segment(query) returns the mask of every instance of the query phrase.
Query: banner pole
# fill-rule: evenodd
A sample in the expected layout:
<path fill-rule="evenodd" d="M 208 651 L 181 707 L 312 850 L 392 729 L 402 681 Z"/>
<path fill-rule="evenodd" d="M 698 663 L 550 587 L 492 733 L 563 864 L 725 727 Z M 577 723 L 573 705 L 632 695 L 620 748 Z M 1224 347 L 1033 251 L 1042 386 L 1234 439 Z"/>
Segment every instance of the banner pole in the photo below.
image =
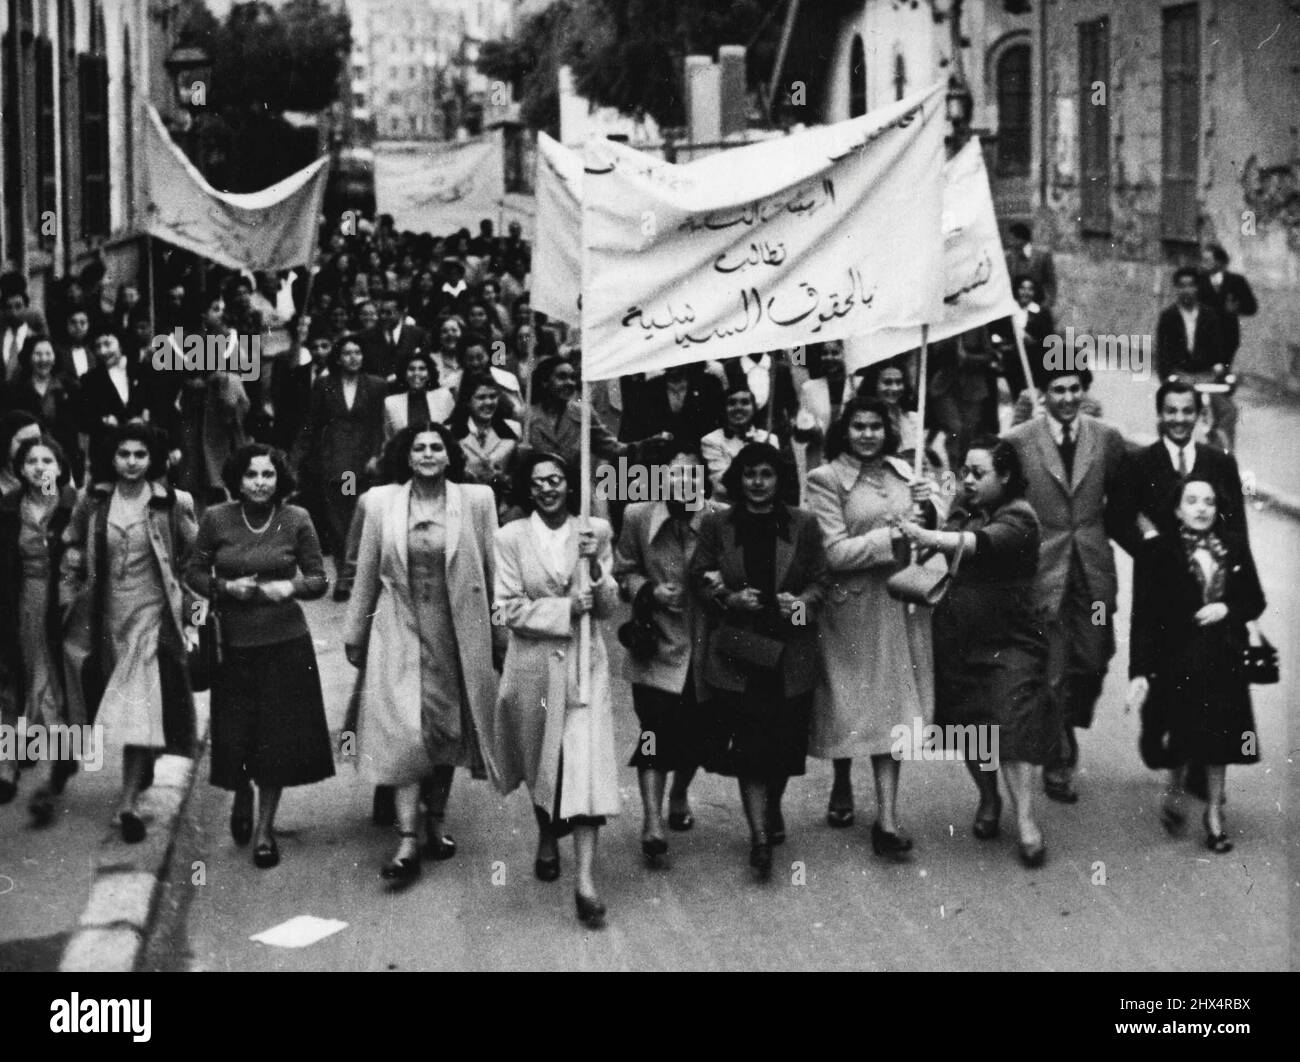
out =
<path fill-rule="evenodd" d="M 767 430 L 770 435 L 773 431 L 776 401 L 777 357 L 777 351 L 770 352 L 768 409 L 767 420 Z"/>
<path fill-rule="evenodd" d="M 917 413 L 919 422 L 918 429 L 918 443 L 914 457 L 914 477 L 920 479 L 923 472 L 926 448 L 925 415 L 927 392 L 928 333 L 929 324 L 921 324 L 920 358 L 917 384 L 918 406 Z"/>
<path fill-rule="evenodd" d="M 1037 407 L 1038 393 L 1034 381 L 1021 333 L 1013 319 L 1012 330 L 1025 382 L 1025 389 L 1029 392 L 1031 400 L 1030 419 L 1034 416 Z"/>
<path fill-rule="evenodd" d="M 581 388 L 581 434 L 580 465 L 581 513 L 579 526 L 582 531 L 590 530 L 591 500 L 591 418 L 590 385 L 584 373 Z M 591 677 L 590 673 L 592 628 L 590 611 L 580 616 L 579 633 L 579 705 L 586 708 L 590 703 Z M 583 591 L 590 589 L 589 560 L 580 557 L 578 567 L 577 580 L 578 590 Z"/>
<path fill-rule="evenodd" d="M 156 315 L 157 294 L 155 284 L 154 259 L 154 245 L 152 235 L 147 233 L 145 240 L 146 263 L 149 304 L 150 331 L 152 336 L 157 336 Z"/>

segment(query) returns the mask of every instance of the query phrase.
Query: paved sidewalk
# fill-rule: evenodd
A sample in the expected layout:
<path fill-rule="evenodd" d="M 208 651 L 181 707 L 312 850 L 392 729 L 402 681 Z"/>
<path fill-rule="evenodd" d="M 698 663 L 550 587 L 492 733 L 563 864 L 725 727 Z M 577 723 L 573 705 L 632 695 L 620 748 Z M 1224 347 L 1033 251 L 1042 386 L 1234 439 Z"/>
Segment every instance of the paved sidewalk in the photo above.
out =
<path fill-rule="evenodd" d="M 1272 394 L 1257 383 L 1245 382 L 1234 396 L 1240 412 L 1237 430 L 1237 456 L 1246 493 L 1260 503 L 1268 503 L 1295 519 L 1300 519 L 1300 402 Z M 1157 387 L 1154 377 L 1145 381 L 1136 380 L 1128 373 L 1096 372 L 1092 393 L 1102 405 L 1105 419 L 1134 441 L 1148 443 L 1156 438 L 1154 401 Z"/>

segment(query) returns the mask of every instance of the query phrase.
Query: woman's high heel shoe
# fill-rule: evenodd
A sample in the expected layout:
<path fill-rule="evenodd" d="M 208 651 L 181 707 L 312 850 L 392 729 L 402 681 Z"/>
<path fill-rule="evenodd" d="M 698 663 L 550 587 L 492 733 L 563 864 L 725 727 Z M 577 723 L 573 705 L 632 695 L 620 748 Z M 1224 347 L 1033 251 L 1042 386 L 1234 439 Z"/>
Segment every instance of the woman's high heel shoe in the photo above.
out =
<path fill-rule="evenodd" d="M 1233 850 L 1234 845 L 1225 832 L 1214 833 L 1210 825 L 1208 809 L 1203 818 L 1206 834 L 1206 848 L 1218 854 L 1225 854 Z"/>
<path fill-rule="evenodd" d="M 442 816 L 428 815 L 426 819 L 426 831 L 427 841 L 424 853 L 430 858 L 436 861 L 443 861 L 451 858 L 456 854 L 457 848 L 454 839 L 449 835 L 443 834 L 441 828 Z"/>
<path fill-rule="evenodd" d="M 281 855 L 273 835 L 269 839 L 258 844 L 253 850 L 253 864 L 260 869 L 270 869 L 279 865 Z"/>
<path fill-rule="evenodd" d="M 1165 802 L 1161 807 L 1159 815 L 1159 821 L 1166 832 L 1172 836 L 1176 836 L 1182 833 L 1186 825 L 1186 815 L 1175 806 Z"/>
<path fill-rule="evenodd" d="M 770 878 L 773 860 L 772 847 L 769 842 L 752 842 L 749 862 L 751 867 L 757 871 L 758 880 L 766 881 Z"/>
<path fill-rule="evenodd" d="M 230 829 L 232 838 L 237 846 L 242 847 L 248 844 L 251 838 L 253 829 L 252 809 L 253 797 L 251 788 L 246 788 L 236 792 L 230 820 Z"/>
<path fill-rule="evenodd" d="M 872 846 L 875 855 L 888 857 L 900 862 L 913 849 L 913 843 L 911 839 L 902 833 L 892 833 L 884 831 L 878 821 L 872 824 Z"/>
<path fill-rule="evenodd" d="M 1000 833 L 1000 817 L 1002 810 L 1002 801 L 999 794 L 992 804 L 993 814 L 984 818 L 977 813 L 972 827 L 972 831 L 975 837 L 981 840 L 991 840 L 997 838 Z"/>
<path fill-rule="evenodd" d="M 412 855 L 396 857 L 381 869 L 381 877 L 385 880 L 401 883 L 408 883 L 419 877 L 420 871 L 420 860 L 417 846 Z M 402 831 L 399 835 L 404 839 L 417 839 L 418 833 Z"/>
<path fill-rule="evenodd" d="M 663 858 L 669 850 L 668 842 L 662 838 L 652 837 L 642 839 L 641 848 L 646 865 L 651 869 L 661 869 L 663 865 Z"/>
<path fill-rule="evenodd" d="M 134 844 L 142 842 L 146 836 L 146 828 L 144 822 L 135 811 L 124 811 L 119 814 L 119 822 L 123 841 L 128 844 Z"/>
<path fill-rule="evenodd" d="M 606 906 L 596 897 L 589 898 L 584 896 L 580 892 L 575 890 L 575 906 L 578 919 L 587 927 L 593 929 L 603 928 L 607 911 Z"/>

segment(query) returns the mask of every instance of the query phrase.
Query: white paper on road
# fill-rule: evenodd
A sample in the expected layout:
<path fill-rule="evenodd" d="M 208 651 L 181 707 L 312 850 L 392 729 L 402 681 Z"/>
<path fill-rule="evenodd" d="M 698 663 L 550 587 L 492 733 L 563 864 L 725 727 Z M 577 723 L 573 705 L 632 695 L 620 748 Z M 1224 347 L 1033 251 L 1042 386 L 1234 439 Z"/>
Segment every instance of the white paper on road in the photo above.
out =
<path fill-rule="evenodd" d="M 144 229 L 152 235 L 229 268 L 276 271 L 310 263 L 315 255 L 319 221 L 328 174 L 327 155 L 270 187 L 254 193 L 239 194 L 220 192 L 213 188 L 183 154 L 167 132 L 155 108 L 146 107 L 143 166 L 137 167 L 138 207 Z"/>
<path fill-rule="evenodd" d="M 857 119 L 727 151 L 678 168 L 611 141 L 591 141 L 585 146 L 583 184 L 583 353 L 585 378 L 597 379 L 839 338 L 889 327 L 916 329 L 939 316 L 943 296 L 942 181 L 944 118 L 942 85 L 938 85 Z"/>
<path fill-rule="evenodd" d="M 320 918 L 309 915 L 299 915 L 277 926 L 250 937 L 251 941 L 263 943 L 272 946 L 290 948 L 300 948 L 309 946 L 346 928 L 348 923 L 336 920 Z"/>
<path fill-rule="evenodd" d="M 536 232 L 532 260 L 531 299 L 533 308 L 568 324 L 580 324 L 579 298 L 582 279 L 581 200 L 582 178 L 582 161 L 579 155 L 543 133 L 539 133 L 537 139 L 535 188 L 536 198 Z"/>
<path fill-rule="evenodd" d="M 393 215 L 395 228 L 446 235 L 465 227 L 476 233 L 479 219 L 488 218 L 497 224 L 505 194 L 502 132 L 498 128 L 486 135 L 461 142 L 419 142 L 384 145 L 376 151 L 376 180 L 379 211 Z"/>
<path fill-rule="evenodd" d="M 972 139 L 943 166 L 943 220 L 944 248 L 943 263 L 944 291 L 942 312 L 930 323 L 929 342 L 935 342 L 1011 315 L 1016 310 L 982 152 L 978 139 Z M 890 329 L 851 339 L 845 343 L 845 361 L 850 372 L 920 346 L 918 328 Z"/>

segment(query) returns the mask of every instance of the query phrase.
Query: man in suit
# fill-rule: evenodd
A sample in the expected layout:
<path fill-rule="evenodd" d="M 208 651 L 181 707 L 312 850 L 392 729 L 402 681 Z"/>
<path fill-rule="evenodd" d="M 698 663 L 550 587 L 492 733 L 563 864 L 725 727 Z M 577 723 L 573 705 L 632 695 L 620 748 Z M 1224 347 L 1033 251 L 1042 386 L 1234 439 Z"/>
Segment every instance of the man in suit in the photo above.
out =
<path fill-rule="evenodd" d="M 56 347 L 56 370 L 69 378 L 78 380 L 94 367 L 95 360 L 90 341 L 90 317 L 85 309 L 76 306 L 67 314 L 65 326 L 65 341 Z"/>
<path fill-rule="evenodd" d="M 1112 537 L 1131 553 L 1136 546 L 1136 519 L 1127 492 L 1127 445 L 1118 430 L 1079 411 L 1091 374 L 1086 370 L 1055 370 L 1046 377 L 1046 417 L 1035 418 L 1008 431 L 1005 437 L 1018 452 L 1028 480 L 1027 498 L 1041 521 L 1042 533 L 1035 592 L 1049 640 L 1048 680 L 1053 711 L 1060 730 L 1059 749 L 1043 773 L 1048 797 L 1070 804 L 1078 800 L 1072 779 L 1079 755 L 1074 729 L 1089 727 L 1115 645 L 1113 629 L 1118 584 L 1111 544 Z"/>
<path fill-rule="evenodd" d="M 1201 255 L 1201 274 L 1199 278 L 1199 293 L 1201 302 L 1214 308 L 1221 315 L 1223 328 L 1222 351 L 1226 364 L 1230 366 L 1240 343 L 1239 317 L 1252 316 L 1258 311 L 1258 303 L 1244 276 L 1227 270 L 1230 258 L 1222 246 L 1213 242 L 1204 248 Z"/>
<path fill-rule="evenodd" d="M 784 437 L 788 437 L 798 410 L 798 396 L 790 366 L 781 356 L 780 350 L 761 354 L 751 354 L 725 360 L 723 366 L 727 379 L 726 389 L 728 393 L 735 386 L 748 384 L 749 390 L 755 395 L 756 411 L 755 424 L 765 430 L 769 429 Z M 775 410 L 769 410 L 769 401 L 775 401 Z"/>
<path fill-rule="evenodd" d="M 1222 317 L 1213 306 L 1201 301 L 1200 276 L 1195 268 L 1183 267 L 1174 272 L 1175 302 L 1160 313 L 1155 338 L 1155 357 L 1157 374 L 1162 381 L 1173 375 L 1202 382 L 1222 379 L 1230 369 L 1231 355 L 1227 350 L 1226 338 L 1229 334 Z M 1231 445 L 1235 442 L 1236 406 L 1229 395 L 1211 395 L 1211 406 L 1217 426 Z"/>
<path fill-rule="evenodd" d="M 112 437 L 118 427 L 134 419 L 149 420 L 149 391 L 133 370 L 124 355 L 117 335 L 110 331 L 103 331 L 95 337 L 95 349 L 98 362 L 81 380 L 80 442 L 82 450 L 87 456 L 87 466 L 90 483 L 99 482 L 112 478 L 113 462 Z"/>
<path fill-rule="evenodd" d="M 431 350 L 431 340 L 426 330 L 404 318 L 399 296 L 394 293 L 385 293 L 378 299 L 379 321 L 375 327 L 362 334 L 361 339 L 365 355 L 364 372 L 383 377 L 391 389 L 401 376 L 407 359 L 416 352 L 427 352 Z"/>
<path fill-rule="evenodd" d="M 1138 451 L 1130 462 L 1129 496 L 1136 513 L 1142 538 L 1177 535 L 1174 494 L 1183 480 L 1193 473 L 1208 480 L 1215 488 L 1219 514 L 1225 529 L 1244 540 L 1248 537 L 1242 484 L 1235 457 L 1217 449 L 1194 441 L 1193 434 L 1202 406 L 1202 397 L 1189 382 L 1179 380 L 1162 383 L 1156 395 L 1157 425 L 1160 437 L 1158 441 Z"/>
<path fill-rule="evenodd" d="M 1028 224 L 1016 223 L 1008 227 L 1010 249 L 1005 253 L 1009 276 L 1014 277 L 1026 275 L 1033 279 L 1041 296 L 1039 302 L 1043 309 L 1051 311 L 1054 306 L 1057 293 L 1057 283 L 1053 257 L 1050 250 L 1035 247 L 1032 243 L 1032 233 Z"/>
<path fill-rule="evenodd" d="M 0 382 L 10 382 L 18 372 L 18 356 L 28 338 L 34 335 L 45 336 L 49 334 L 43 315 L 31 309 L 26 279 L 19 273 L 11 272 L 0 275 L 0 371 Z"/>
<path fill-rule="evenodd" d="M 623 411 L 619 437 L 625 441 L 634 441 L 664 432 L 670 433 L 677 445 L 690 452 L 698 452 L 701 438 L 722 425 L 723 389 L 719 381 L 697 365 L 668 367 L 661 376 L 645 382 L 637 392 L 635 404 Z"/>

